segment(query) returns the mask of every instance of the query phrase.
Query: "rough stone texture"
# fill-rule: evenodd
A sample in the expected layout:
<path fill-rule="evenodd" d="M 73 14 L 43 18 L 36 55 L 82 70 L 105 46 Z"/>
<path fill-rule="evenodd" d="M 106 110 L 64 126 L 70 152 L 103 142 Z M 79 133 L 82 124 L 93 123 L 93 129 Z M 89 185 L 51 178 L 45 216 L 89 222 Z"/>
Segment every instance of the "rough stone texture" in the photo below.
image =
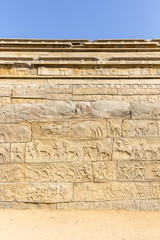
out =
<path fill-rule="evenodd" d="M 20 209 L 35 208 L 80 209 L 116 209 L 139 210 L 159 210 L 160 194 L 160 77 L 159 40 L 141 41 L 130 40 L 105 41 L 100 40 L 95 42 L 75 40 L 59 41 L 50 40 L 46 41 L 36 40 L 17 40 L 16 48 L 13 41 L 3 40 L 0 44 L 0 208 L 16 208 Z"/>

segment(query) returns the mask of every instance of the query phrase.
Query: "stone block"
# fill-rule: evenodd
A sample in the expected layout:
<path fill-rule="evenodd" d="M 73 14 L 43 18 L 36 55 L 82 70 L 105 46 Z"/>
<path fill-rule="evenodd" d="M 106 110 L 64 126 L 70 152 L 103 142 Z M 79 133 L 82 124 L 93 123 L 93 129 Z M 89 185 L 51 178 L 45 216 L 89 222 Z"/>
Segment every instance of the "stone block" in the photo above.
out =
<path fill-rule="evenodd" d="M 129 103 L 124 102 L 108 101 L 96 101 L 98 102 L 93 102 L 92 107 L 92 113 L 93 117 L 108 118 L 126 118 L 130 117 L 130 107 Z"/>
<path fill-rule="evenodd" d="M 75 114 L 75 104 L 72 102 L 66 102 L 56 101 L 52 103 L 32 104 L 14 104 L 0 108 L 0 123 L 15 123 L 21 121 L 34 121 L 39 120 L 37 121 L 48 119 L 46 118 L 51 119 L 56 116 L 64 116 L 71 115 Z"/>
<path fill-rule="evenodd" d="M 160 180 L 160 161 L 127 161 L 121 160 L 123 161 L 118 161 L 117 174 L 117 181 L 126 181 L 126 182 L 130 181 L 143 182 L 150 181 L 159 182 Z"/>
<path fill-rule="evenodd" d="M 139 200 L 143 199 L 147 200 L 152 198 L 153 199 L 159 199 L 160 197 L 160 183 L 147 183 L 119 182 L 113 182 L 111 183 L 75 183 L 74 186 L 74 201 L 80 201 L 93 202 L 100 201 L 104 201 L 111 200 L 109 201 L 130 200 Z"/>
<path fill-rule="evenodd" d="M 25 202 L 36 203 L 51 203 L 64 202 L 68 202 L 73 201 L 73 185 L 70 183 L 46 183 L 42 184 L 28 184 L 26 187 L 26 195 Z"/>
<path fill-rule="evenodd" d="M 131 115 L 133 119 L 146 119 L 146 120 L 148 119 L 153 120 L 153 119 L 157 120 L 160 119 L 160 108 L 159 103 L 150 103 L 144 102 L 146 103 L 130 103 L 131 107 Z"/>
<path fill-rule="evenodd" d="M 0 202 L 26 202 L 26 185 L 14 183 L 1 183 L 0 186 Z"/>

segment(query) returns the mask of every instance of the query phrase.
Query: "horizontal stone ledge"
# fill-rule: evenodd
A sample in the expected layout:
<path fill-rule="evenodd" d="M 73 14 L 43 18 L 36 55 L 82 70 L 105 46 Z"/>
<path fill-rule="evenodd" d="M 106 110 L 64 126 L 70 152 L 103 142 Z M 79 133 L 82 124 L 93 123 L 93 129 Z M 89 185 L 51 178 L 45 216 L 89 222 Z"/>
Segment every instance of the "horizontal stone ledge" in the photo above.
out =
<path fill-rule="evenodd" d="M 134 103 L 115 101 L 105 101 L 96 101 L 92 103 L 83 101 L 53 101 L 48 103 L 20 104 L 12 104 L 0 107 L 0 123 L 14 123 L 18 121 L 30 121 L 28 122 L 37 121 L 41 121 L 52 120 L 57 117 L 68 117 L 81 118 L 85 116 L 89 116 L 95 118 L 118 118 L 127 119 L 131 118 L 133 119 L 160 120 L 160 107 L 159 103 L 146 103 L 148 102 L 140 103 Z"/>
<path fill-rule="evenodd" d="M 67 102 L 57 101 L 58 102 L 49 103 L 21 104 L 13 104 L 5 106 L 1 108 L 0 109 L 0 122 L 8 122 L 13 123 L 17 121 L 31 121 L 44 120 L 49 119 L 55 116 L 69 116 L 75 114 L 76 108 L 75 103 L 71 102 Z"/>
<path fill-rule="evenodd" d="M 81 117 L 85 115 L 89 115 L 94 117 L 107 118 L 128 117 L 130 114 L 130 107 L 129 103 L 124 102 L 104 101 L 100 101 L 94 102 L 91 107 L 91 103 L 87 102 L 77 102 L 69 101 L 71 102 L 59 101 L 54 101 L 51 103 L 46 103 L 24 104 L 13 104 L 1 107 L 0 110 L 0 123 L 13 123 L 17 121 L 33 121 L 50 120 L 57 116 L 58 117 L 63 117 L 68 116 L 73 117 Z"/>

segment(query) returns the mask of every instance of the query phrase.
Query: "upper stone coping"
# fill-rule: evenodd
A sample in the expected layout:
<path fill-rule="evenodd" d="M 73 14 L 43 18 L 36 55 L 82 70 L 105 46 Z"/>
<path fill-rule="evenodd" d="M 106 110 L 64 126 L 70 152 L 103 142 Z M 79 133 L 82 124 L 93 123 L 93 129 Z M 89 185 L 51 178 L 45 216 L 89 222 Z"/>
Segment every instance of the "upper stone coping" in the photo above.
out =
<path fill-rule="evenodd" d="M 0 39 L 0 52 L 112 52 L 149 52 L 160 52 L 160 39 L 152 39 L 148 40 L 142 39 L 100 39 L 92 41 L 85 39 L 30 39 Z"/>

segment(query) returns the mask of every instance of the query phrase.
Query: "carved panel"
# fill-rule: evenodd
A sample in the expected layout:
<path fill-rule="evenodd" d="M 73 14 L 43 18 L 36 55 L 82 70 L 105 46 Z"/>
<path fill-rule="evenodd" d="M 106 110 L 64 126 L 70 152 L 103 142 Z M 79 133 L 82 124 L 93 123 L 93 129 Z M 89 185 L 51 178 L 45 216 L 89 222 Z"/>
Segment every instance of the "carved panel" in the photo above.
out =
<path fill-rule="evenodd" d="M 38 164 L 26 165 L 25 175 L 27 183 L 28 182 L 87 182 L 92 180 L 91 171 L 91 164 L 89 163 L 77 163 L 73 162 L 75 163 L 64 163 L 48 164 L 50 163 L 44 164 Z"/>
<path fill-rule="evenodd" d="M 24 202 L 25 200 L 25 195 L 26 197 L 25 192 L 26 194 L 25 187 L 27 186 L 20 184 L 0 184 L 0 201 L 2 201 L 7 202 L 5 201 L 13 202 L 15 201 L 20 202 Z"/>
<path fill-rule="evenodd" d="M 68 183 L 63 184 L 57 183 L 49 183 L 47 184 L 31 184 L 27 185 L 26 196 L 26 202 L 50 203 L 61 202 L 65 202 L 72 201 L 73 199 L 73 188 L 72 184 Z"/>
<path fill-rule="evenodd" d="M 31 129 L 30 125 L 26 124 L 0 124 L 0 142 L 26 142 L 31 140 Z"/>
<path fill-rule="evenodd" d="M 111 183 L 77 183 L 74 188 L 74 197 L 75 201 L 96 201 L 117 200 L 124 200 L 149 199 L 160 198 L 160 183 L 148 183 L 142 184 L 144 183 L 123 182 L 113 182 Z"/>
<path fill-rule="evenodd" d="M 53 162 L 70 161 L 97 160 L 111 160 L 112 156 L 112 150 L 111 139 L 99 140 L 86 141 L 82 141 L 58 140 L 54 141 L 49 141 L 43 142 L 39 140 L 36 140 L 32 142 L 26 144 L 26 162 L 30 162 L 34 163 L 39 162 Z"/>
<path fill-rule="evenodd" d="M 10 161 L 10 144 L 6 143 L 4 144 L 0 144 L 0 163 L 9 163 Z"/>
<path fill-rule="evenodd" d="M 18 164 L 20 165 L 15 164 L 11 165 L 13 164 L 3 164 L 1 165 L 0 166 L 0 182 L 4 182 L 8 183 L 6 182 L 24 183 L 25 181 L 25 169 L 24 165 Z"/>
<path fill-rule="evenodd" d="M 62 122 L 52 122 L 36 124 L 33 124 L 33 136 L 35 139 L 38 138 L 54 139 L 56 135 L 56 137 L 74 138 L 79 139 L 100 139 L 106 137 L 106 125 L 105 120 L 99 121 L 94 121 L 84 120 L 78 121 L 74 120 L 66 120 Z"/>
<path fill-rule="evenodd" d="M 118 76 L 119 77 L 123 77 L 128 76 L 133 77 L 144 76 L 142 77 L 149 76 L 151 77 L 156 76 L 160 76 L 160 69 L 159 67 L 155 68 L 147 68 L 141 67 L 143 68 L 137 67 L 127 68 L 129 67 L 123 68 L 122 67 L 116 68 L 111 67 L 107 66 L 109 67 L 99 67 L 73 68 L 69 68 L 43 67 L 39 67 L 38 70 L 38 75 L 49 76 L 71 76 L 80 77 L 84 76 L 85 77 L 102 76 L 106 76 L 114 77 Z"/>
<path fill-rule="evenodd" d="M 107 136 L 110 137 L 121 137 L 121 132 L 122 132 L 121 130 L 122 120 L 118 120 L 110 119 L 111 120 L 107 120 Z"/>
<path fill-rule="evenodd" d="M 147 180 L 146 171 L 146 162 L 142 162 L 134 161 L 136 162 L 126 161 L 120 161 L 118 165 L 118 180 L 121 181 L 143 181 Z"/>
<path fill-rule="evenodd" d="M 128 138 L 122 139 L 115 139 L 114 143 L 113 158 L 115 160 L 130 160 L 134 159 L 141 160 L 156 160 L 160 159 L 160 143 L 159 141 L 160 139 L 155 137 L 156 138 L 151 137 L 153 138 L 140 138 L 135 140 L 134 138 L 126 139 Z"/>
<path fill-rule="evenodd" d="M 13 163 L 23 163 L 25 159 L 25 143 L 12 143 L 11 146 L 11 152 L 10 161 Z"/>
<path fill-rule="evenodd" d="M 155 136 L 159 136 L 160 127 L 160 123 L 159 121 L 143 120 L 124 120 L 122 126 L 122 136 L 125 137 L 140 137 Z"/>
<path fill-rule="evenodd" d="M 93 174 L 94 182 L 105 182 L 111 180 L 116 180 L 116 168 L 117 162 L 113 161 L 108 161 L 106 162 L 102 161 L 98 162 L 100 161 L 97 162 L 93 162 Z"/>

